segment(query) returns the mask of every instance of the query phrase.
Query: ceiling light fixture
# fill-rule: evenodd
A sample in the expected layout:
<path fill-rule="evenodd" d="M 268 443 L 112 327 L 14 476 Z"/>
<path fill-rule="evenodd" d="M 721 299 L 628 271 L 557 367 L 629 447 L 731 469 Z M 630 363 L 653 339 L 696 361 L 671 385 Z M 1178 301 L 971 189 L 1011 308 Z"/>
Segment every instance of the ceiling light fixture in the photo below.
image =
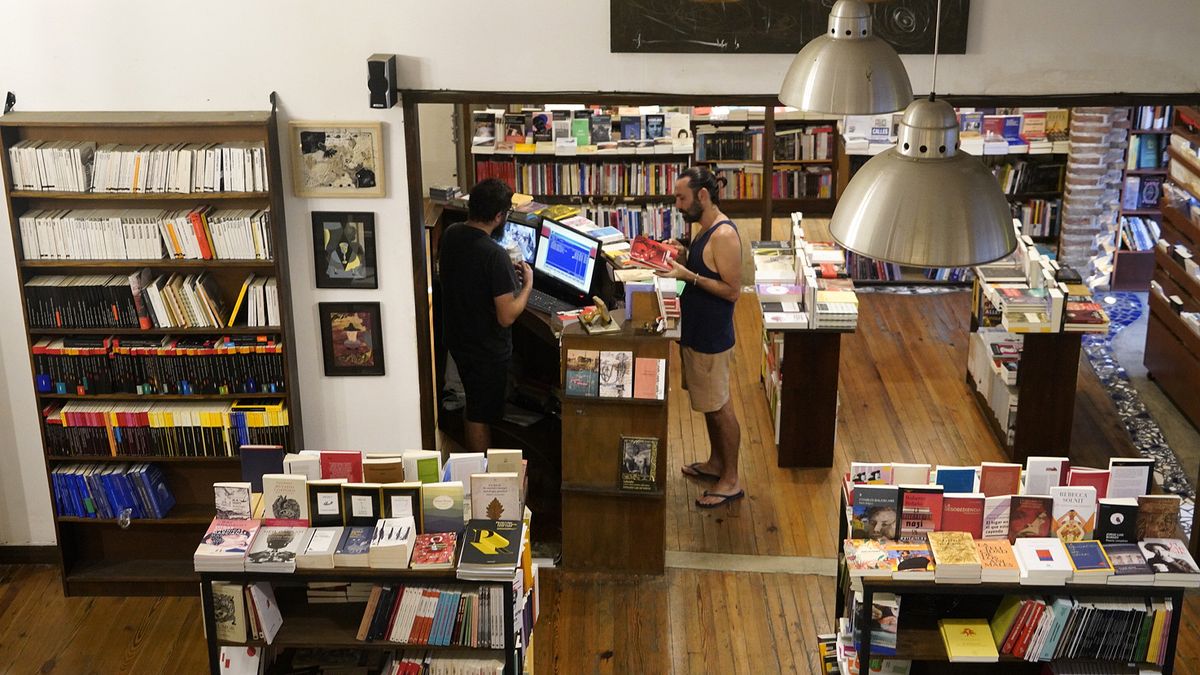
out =
<path fill-rule="evenodd" d="M 1010 255 L 1017 245 L 1010 208 L 996 178 L 977 158 L 959 150 L 959 124 L 953 107 L 935 97 L 941 1 L 938 0 L 933 65 L 933 86 L 928 98 L 910 102 L 899 125 L 897 146 L 871 158 L 850 180 L 835 208 L 829 227 L 833 238 L 846 249 L 872 259 L 920 267 L 966 267 L 988 263 Z"/>
<path fill-rule="evenodd" d="M 838 115 L 863 115 L 897 111 L 905 108 L 913 99 L 910 80 L 901 60 L 892 45 L 872 34 L 870 7 L 862 0 L 838 0 L 831 9 L 826 32 L 808 42 L 795 57 L 782 84 L 779 99 L 783 104 L 808 112 Z"/>

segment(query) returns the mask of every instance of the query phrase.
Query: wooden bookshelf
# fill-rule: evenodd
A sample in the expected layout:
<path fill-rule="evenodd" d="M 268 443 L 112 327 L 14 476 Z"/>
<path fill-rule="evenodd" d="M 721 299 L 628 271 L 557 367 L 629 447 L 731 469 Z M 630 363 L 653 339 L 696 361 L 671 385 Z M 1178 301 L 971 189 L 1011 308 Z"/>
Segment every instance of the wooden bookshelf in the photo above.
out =
<path fill-rule="evenodd" d="M 1150 315 L 1147 327 L 1144 361 L 1148 374 L 1194 426 L 1200 429 L 1200 338 L 1174 310 L 1166 299 L 1153 290 L 1149 294 Z M 1182 301 L 1182 311 L 1200 312 L 1200 279 L 1190 274 L 1169 252 L 1156 247 L 1153 252 L 1153 279 L 1167 295 L 1177 295 Z M 1165 198 L 1162 204 L 1162 237 L 1170 247 L 1181 245 L 1200 257 L 1200 226 L 1192 220 L 1184 203 L 1173 203 Z M 1184 108 L 1176 111 L 1173 132 L 1200 146 L 1200 138 L 1184 129 L 1179 117 L 1182 111 L 1192 119 L 1200 119 L 1200 112 L 1193 108 Z M 1196 171 L 1195 163 L 1172 148 L 1168 150 L 1169 163 L 1185 162 L 1189 170 Z M 1167 178 L 1172 185 L 1182 186 Z"/>
<path fill-rule="evenodd" d="M 221 648 L 225 646 L 266 646 L 264 641 L 228 642 L 217 638 L 213 585 L 216 581 L 243 584 L 267 582 L 272 585 L 283 621 L 270 647 L 279 650 L 307 648 L 369 650 L 396 650 L 429 651 L 436 660 L 439 652 L 474 653 L 481 657 L 497 657 L 503 660 L 503 675 L 520 675 L 532 635 L 521 636 L 515 619 L 528 610 L 526 603 L 534 601 L 528 588 L 523 597 L 516 597 L 512 582 L 457 580 L 454 570 L 398 570 L 337 568 L 326 570 L 299 570 L 290 574 L 258 572 L 199 572 L 203 613 L 210 671 L 214 675 L 223 672 L 219 660 Z M 305 596 L 305 584 L 316 581 L 346 581 L 382 584 L 426 584 L 467 589 L 499 586 L 503 595 L 503 648 L 421 645 L 403 645 L 387 640 L 363 641 L 356 638 L 365 612 L 364 603 L 308 603 Z"/>
<path fill-rule="evenodd" d="M 836 133 L 836 120 L 828 119 L 816 120 L 776 119 L 773 106 L 766 106 L 765 111 L 751 119 L 728 120 L 691 117 L 690 124 L 693 132 L 698 125 L 711 124 L 715 126 L 738 127 L 760 126 L 764 128 L 762 159 L 746 159 L 698 160 L 696 154 L 665 153 L 645 154 L 615 153 L 589 153 L 563 156 L 533 153 L 506 153 L 472 154 L 469 141 L 473 134 L 471 112 L 487 108 L 483 104 L 458 104 L 460 138 L 465 139 L 458 148 L 460 175 L 466 189 L 478 181 L 477 162 L 488 160 L 511 161 L 518 165 L 528 162 L 579 162 L 596 163 L 681 162 L 697 166 L 745 166 L 762 175 L 762 188 L 758 196 L 741 198 L 726 197 L 721 199 L 721 210 L 733 217 L 760 220 L 761 238 L 769 238 L 771 218 L 784 217 L 798 209 L 810 215 L 832 215 L 841 181 L 839 175 L 842 158 L 840 135 Z M 835 128 L 832 138 L 833 147 L 829 159 L 795 160 L 774 159 L 776 141 L 775 130 L 785 131 L 800 126 L 830 126 Z M 831 173 L 831 198 L 775 198 L 772 193 L 772 178 L 777 170 L 793 170 L 828 166 Z M 662 195 L 643 196 L 613 195 L 533 195 L 536 201 L 547 204 L 644 205 L 672 206 L 673 197 L 669 192 Z M 699 105 L 708 101 L 698 96 L 694 104 Z"/>
<path fill-rule="evenodd" d="M 25 322 L 28 348 L 45 336 L 224 335 L 268 335 L 284 340 L 283 375 L 285 393 L 169 395 L 106 394 L 81 395 L 34 392 L 42 405 L 55 401 L 284 401 L 290 421 L 285 445 L 290 449 L 302 448 L 295 335 L 290 299 L 285 217 L 277 123 L 273 97 L 271 110 L 246 112 L 12 112 L 0 117 L 0 162 L 14 250 L 22 254 L 19 216 L 33 208 L 153 208 L 176 209 L 205 204 L 238 208 L 269 208 L 272 260 L 88 260 L 68 259 L 17 260 L 19 301 L 25 306 L 25 282 L 32 277 L 47 274 L 122 274 L 148 267 L 156 273 L 208 273 L 230 305 L 247 274 L 253 272 L 277 278 L 282 326 L 166 329 L 110 328 L 34 328 Z M 58 516 L 54 520 L 63 590 L 66 595 L 193 595 L 199 576 L 192 569 L 192 554 L 212 517 L 212 482 L 239 479 L 238 457 L 100 456 L 50 454 L 40 414 L 47 484 L 51 469 L 73 463 L 153 462 L 161 469 L 177 503 L 163 520 L 135 519 L 123 528 L 117 520 Z M 266 149 L 267 192 L 209 192 L 185 194 L 64 192 L 9 189 L 13 182 L 8 149 L 24 139 L 129 144 L 258 142 Z"/>
<path fill-rule="evenodd" d="M 1118 219 L 1113 264 L 1109 286 L 1112 291 L 1126 291 L 1143 292 L 1147 290 L 1154 271 L 1154 253 L 1149 250 L 1131 250 L 1121 236 L 1122 220 Z M 1123 166 L 1118 203 L 1120 216 L 1146 218 L 1161 221 L 1159 209 L 1125 209 L 1123 205 L 1126 197 L 1127 178 L 1133 177 L 1140 181 L 1152 177 L 1165 176 L 1167 172 L 1166 166 L 1127 168 L 1132 154 L 1139 151 L 1135 144 L 1146 142 L 1141 136 L 1151 137 L 1158 145 L 1158 154 L 1163 155 L 1171 129 L 1131 129 L 1129 142 L 1126 148 L 1126 160 Z M 1130 116 L 1133 120 L 1139 114 L 1140 108 L 1130 108 Z M 1139 163 L 1134 157 L 1135 166 Z"/>

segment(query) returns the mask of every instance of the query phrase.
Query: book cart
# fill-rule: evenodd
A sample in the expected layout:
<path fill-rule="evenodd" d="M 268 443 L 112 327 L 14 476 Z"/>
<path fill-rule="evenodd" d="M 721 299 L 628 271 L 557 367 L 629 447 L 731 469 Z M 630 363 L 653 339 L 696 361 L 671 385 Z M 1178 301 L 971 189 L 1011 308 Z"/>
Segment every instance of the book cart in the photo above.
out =
<path fill-rule="evenodd" d="M 500 585 L 504 591 L 504 675 L 519 675 L 522 652 L 528 645 L 528 637 L 521 646 L 517 644 L 514 615 L 516 600 L 512 583 L 458 580 L 454 570 L 395 570 L 338 568 L 323 570 L 301 570 L 288 574 L 257 572 L 200 572 L 201 597 L 210 671 L 214 675 L 222 672 L 219 657 L 222 646 L 246 644 L 267 647 L 264 641 L 226 642 L 217 639 L 213 582 L 252 583 L 269 581 L 273 584 L 284 622 L 269 647 L 274 649 L 305 648 L 388 650 L 411 649 L 415 651 L 471 651 L 472 648 L 458 646 L 404 645 L 385 640 L 370 642 L 357 640 L 356 636 L 364 611 L 364 603 L 310 604 L 305 601 L 305 583 L 313 581 L 349 581 L 383 583 L 420 583 L 461 586 Z M 492 653 L 496 651 L 476 647 L 479 652 Z M 528 592 L 524 601 L 533 601 Z"/>
<path fill-rule="evenodd" d="M 160 468 L 177 504 L 162 518 L 134 519 L 123 525 L 118 519 L 67 516 L 56 510 L 54 524 L 64 595 L 193 595 L 197 578 L 190 556 L 211 518 L 212 482 L 237 479 L 239 457 L 175 453 L 157 445 L 147 454 L 66 454 L 51 449 L 43 411 L 53 404 L 194 402 L 218 405 L 236 402 L 283 407 L 291 423 L 282 430 L 287 450 L 301 447 L 299 380 L 297 372 L 276 112 L 273 93 L 271 110 L 192 112 L 8 112 L 0 117 L 0 160 L 17 267 L 19 302 L 27 308 L 26 284 L 31 278 L 48 275 L 127 275 L 146 268 L 156 275 L 208 275 L 230 308 L 248 274 L 273 276 L 277 281 L 280 325 L 209 328 L 159 328 L 57 327 L 38 327 L 29 315 L 23 321 L 35 381 L 39 375 L 32 348 L 41 338 L 92 338 L 145 336 L 258 338 L 283 344 L 282 390 L 253 393 L 88 393 L 49 391 L 32 381 L 39 417 L 47 480 L 53 501 L 53 471 L 75 463 L 150 463 Z M 221 209 L 269 209 L 269 259 L 220 258 L 190 259 L 163 257 L 148 259 L 24 259 L 20 216 L 34 209 L 191 209 L 202 204 Z M 19 141 L 119 143 L 131 148 L 185 144 L 261 144 L 265 151 L 264 191 L 146 192 L 107 192 L 17 189 L 9 151 Z"/>
<path fill-rule="evenodd" d="M 875 593 L 891 593 L 904 597 L 919 597 L 933 603 L 935 607 L 945 607 L 957 598 L 982 603 L 1008 595 L 1078 595 L 1092 597 L 1102 596 L 1127 598 L 1150 597 L 1171 598 L 1174 608 L 1167 636 L 1166 656 L 1162 671 L 1165 675 L 1173 673 L 1178 634 L 1183 612 L 1184 588 L 1160 586 L 1078 585 L 1027 585 L 1016 583 L 985 582 L 973 584 L 937 583 L 933 581 L 896 580 L 864 577 L 861 581 L 863 598 L 856 626 L 859 664 L 871 663 L 870 614 Z M 939 663 L 950 662 L 937 623 L 938 618 L 904 613 L 903 604 L 896 636 L 896 653 L 884 658 Z M 847 502 L 845 491 L 841 489 L 837 559 L 838 569 L 835 591 L 835 620 L 846 615 L 850 576 L 842 544 L 850 535 L 846 516 Z M 1029 662 L 1022 658 L 1001 654 L 996 668 L 1009 669 L 1021 663 L 1040 668 L 1044 662 Z M 966 663 L 962 667 L 976 670 L 988 664 Z M 991 609 L 976 614 L 991 616 Z"/>

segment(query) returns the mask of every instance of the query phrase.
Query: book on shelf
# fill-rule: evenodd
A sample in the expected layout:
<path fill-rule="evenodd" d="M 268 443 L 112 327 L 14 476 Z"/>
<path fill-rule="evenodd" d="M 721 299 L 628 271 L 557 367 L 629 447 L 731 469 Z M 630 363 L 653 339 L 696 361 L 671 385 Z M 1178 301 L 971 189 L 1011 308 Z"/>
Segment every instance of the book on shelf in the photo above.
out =
<path fill-rule="evenodd" d="M 402 455 L 381 456 L 368 453 L 362 456 L 362 482 L 382 484 L 386 483 L 399 483 L 405 480 Z"/>
<path fill-rule="evenodd" d="M 987 619 L 939 619 L 938 624 L 949 662 L 999 662 L 999 656 L 992 638 Z"/>
<path fill-rule="evenodd" d="M 456 532 L 462 529 L 464 520 L 464 490 L 462 482 L 450 481 L 451 482 L 423 483 L 421 487 L 422 511 L 422 524 L 424 532 Z"/>
<path fill-rule="evenodd" d="M 417 527 L 418 533 L 423 532 L 421 489 L 422 483 L 414 481 L 381 484 L 380 491 L 382 503 L 382 513 L 384 518 L 413 518 Z"/>
<path fill-rule="evenodd" d="M 853 486 L 853 498 L 851 528 L 851 539 L 878 539 L 895 540 L 899 538 L 900 530 L 900 491 L 897 486 L 887 485 L 859 484 Z"/>
<path fill-rule="evenodd" d="M 982 566 L 978 551 L 970 534 L 962 532 L 936 531 L 928 533 L 927 538 L 935 559 L 936 566 L 935 581 L 954 583 L 979 583 Z"/>
<path fill-rule="evenodd" d="M 365 568 L 369 567 L 369 556 L 370 546 L 375 530 L 374 525 L 359 525 L 355 526 L 347 525 L 343 531 L 342 536 L 335 549 L 334 560 L 335 567 L 342 567 Z"/>
<path fill-rule="evenodd" d="M 193 556 L 195 571 L 231 571 L 240 572 L 244 571 L 246 554 L 253 544 L 260 529 L 260 522 L 256 520 L 231 520 L 215 518 L 203 536 Z"/>
<path fill-rule="evenodd" d="M 296 568 L 301 569 L 333 569 L 335 565 L 335 553 L 344 533 L 344 526 L 331 526 L 327 527 L 310 527 L 310 534 L 301 551 L 296 558 Z"/>
<path fill-rule="evenodd" d="M 1020 493 L 1020 477 L 1022 468 L 1020 464 L 989 462 L 982 462 L 980 472 L 979 491 L 989 497 L 1003 495 L 1014 495 Z"/>
<path fill-rule="evenodd" d="M 633 395 L 634 399 L 651 400 L 664 400 L 666 388 L 666 359 L 643 357 L 635 357 L 634 364 L 634 388 Z"/>
<path fill-rule="evenodd" d="M 1113 585 L 1153 585 L 1155 581 L 1155 572 L 1146 561 L 1145 556 L 1137 542 L 1131 543 L 1101 543 L 1114 569 L 1113 574 L 1108 578 L 1107 583 Z"/>
<path fill-rule="evenodd" d="M 491 580 L 510 580 L 520 562 L 521 548 L 524 544 L 523 533 L 523 522 L 519 520 L 502 520 L 470 519 L 463 532 L 463 545 L 457 568 L 458 579 Z"/>
<path fill-rule="evenodd" d="M 942 495 L 942 514 L 940 522 L 940 529 L 970 533 L 975 539 L 982 539 L 986 497 L 981 493 L 954 493 Z"/>
<path fill-rule="evenodd" d="M 304 526 L 283 527 L 262 525 L 252 546 L 246 554 L 245 569 L 249 572 L 256 571 L 278 573 L 291 573 L 295 571 L 297 557 L 302 551 L 301 547 L 304 543 L 304 538 L 308 528 Z"/>
<path fill-rule="evenodd" d="M 1095 525 L 1097 509 L 1096 489 L 1090 486 L 1055 486 L 1050 489 L 1053 521 L 1051 530 L 1054 536 L 1065 542 L 1091 540 Z"/>
<path fill-rule="evenodd" d="M 359 451 L 336 451 L 322 450 L 320 454 L 320 461 L 321 479 L 328 479 L 340 478 L 352 483 L 362 482 L 363 478 L 362 467 L 363 452 Z"/>
<path fill-rule="evenodd" d="M 255 499 L 249 482 L 215 482 L 213 486 L 216 517 L 222 519 L 249 519 L 253 517 Z"/>
<path fill-rule="evenodd" d="M 343 497 L 341 485 L 347 481 L 343 478 L 332 478 L 330 479 L 308 480 L 306 485 L 308 494 L 310 521 L 313 527 L 333 527 L 343 525 L 345 521 Z"/>
<path fill-rule="evenodd" d="M 382 518 L 376 522 L 368 553 L 368 563 L 371 568 L 380 569 L 408 569 L 417 535 L 415 521 L 410 518 Z"/>
<path fill-rule="evenodd" d="M 901 516 L 898 539 L 903 542 L 922 542 L 928 533 L 942 529 L 943 494 L 940 486 L 930 485 L 899 485 Z"/>
<path fill-rule="evenodd" d="M 1017 562 L 1011 546 L 1006 539 L 981 539 L 974 542 L 980 558 L 981 569 L 980 578 L 982 582 L 1017 583 L 1020 577 L 1020 568 Z"/>
<path fill-rule="evenodd" d="M 1029 457 L 1026 462 L 1026 471 L 1023 494 L 1050 496 L 1050 488 L 1061 486 L 1065 480 L 1067 472 L 1070 467 L 1070 459 L 1063 457 Z"/>
<path fill-rule="evenodd" d="M 914 543 L 890 542 L 883 546 L 887 552 L 890 563 L 892 578 L 898 580 L 934 580 L 936 568 L 933 555 L 927 542 Z"/>
<path fill-rule="evenodd" d="M 417 535 L 411 559 L 411 567 L 415 570 L 453 569 L 454 565 L 458 534 L 454 532 L 444 533 L 425 533 Z"/>
<path fill-rule="evenodd" d="M 1074 572 L 1068 555 L 1061 541 L 1051 537 L 1028 537 L 1017 539 L 1013 544 L 1013 550 L 1021 571 L 1020 583 L 1028 585 L 1061 585 L 1072 579 Z"/>
<path fill-rule="evenodd" d="M 517 472 L 496 472 L 492 473 L 476 473 L 469 476 L 467 481 L 470 485 L 471 505 L 471 518 L 498 520 L 513 518 L 520 515 L 522 510 L 521 487 Z"/>
<path fill-rule="evenodd" d="M 486 453 L 464 453 L 451 453 L 447 458 L 442 469 L 441 481 L 458 481 L 464 483 L 464 496 L 471 497 L 473 490 L 471 483 L 471 475 L 480 474 L 487 472 L 487 462 Z"/>
<path fill-rule="evenodd" d="M 1200 587 L 1200 570 L 1183 542 L 1179 539 L 1168 537 L 1150 537 L 1138 542 L 1147 564 L 1154 571 L 1155 577 L 1154 585 L 1162 586 Z"/>
<path fill-rule="evenodd" d="M 381 483 L 351 482 L 341 483 L 342 500 L 345 510 L 344 521 L 347 526 L 373 526 L 383 516 Z"/>
<path fill-rule="evenodd" d="M 418 481 L 422 483 L 434 483 L 440 480 L 443 472 L 440 452 L 425 450 L 406 450 L 403 454 L 404 475 L 406 481 Z"/>
<path fill-rule="evenodd" d="M 1136 536 L 1139 541 L 1154 538 L 1168 538 L 1177 536 L 1180 525 L 1180 511 L 1182 500 L 1178 495 L 1169 494 L 1165 495 L 1141 495 L 1136 498 L 1138 503 L 1136 529 Z"/>
<path fill-rule="evenodd" d="M 1095 533 L 1095 538 L 1105 545 L 1116 544 L 1135 544 L 1137 540 L 1138 502 L 1136 498 L 1098 499 Z"/>
<path fill-rule="evenodd" d="M 306 526 L 310 523 L 307 494 L 307 477 L 302 475 L 281 473 L 262 474 L 262 491 L 264 506 L 263 524 L 271 526 L 285 526 L 301 523 Z"/>
<path fill-rule="evenodd" d="M 156 464 L 122 462 L 113 464 L 59 464 L 50 470 L 50 486 L 58 517 L 93 518 L 114 520 L 126 517 L 133 519 L 161 519 L 167 517 L 175 503 L 175 497 L 166 483 L 162 470 Z"/>
<path fill-rule="evenodd" d="M 1113 566 L 1104 548 L 1098 540 L 1082 540 L 1080 541 L 1065 541 L 1063 545 L 1065 549 L 1073 571 L 1070 581 L 1079 584 L 1106 584 L 1109 578 L 1114 572 Z"/>
<path fill-rule="evenodd" d="M 1153 471 L 1156 461 L 1152 458 L 1124 458 L 1114 457 L 1109 459 L 1109 469 L 1110 479 L 1107 491 L 1105 496 L 1109 498 L 1133 498 L 1150 493 L 1153 486 Z"/>

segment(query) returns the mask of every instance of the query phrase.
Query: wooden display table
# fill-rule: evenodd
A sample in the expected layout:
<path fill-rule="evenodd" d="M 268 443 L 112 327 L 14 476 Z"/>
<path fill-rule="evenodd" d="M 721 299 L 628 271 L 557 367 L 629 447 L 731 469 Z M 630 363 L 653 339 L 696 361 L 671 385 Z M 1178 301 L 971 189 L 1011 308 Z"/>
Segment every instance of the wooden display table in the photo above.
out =
<path fill-rule="evenodd" d="M 562 396 L 562 510 L 563 532 L 562 559 L 564 568 L 575 570 L 662 574 L 665 561 L 665 475 L 667 460 L 669 373 L 665 372 L 664 399 L 658 400 Z M 561 359 L 564 374 L 568 350 L 619 351 L 632 352 L 635 358 L 656 358 L 669 364 L 670 337 L 640 333 L 625 324 L 621 331 L 588 336 L 578 324 L 568 326 L 562 334 Z M 658 438 L 657 456 L 653 469 L 655 485 L 653 491 L 639 492 L 621 490 L 621 436 L 641 436 Z"/>
<path fill-rule="evenodd" d="M 777 466 L 786 468 L 805 467 L 833 467 L 837 409 L 841 334 L 854 332 L 850 329 L 802 329 L 780 330 L 771 329 L 769 333 L 780 333 L 783 339 L 783 357 L 780 365 L 779 404 L 772 414 L 777 417 Z"/>

